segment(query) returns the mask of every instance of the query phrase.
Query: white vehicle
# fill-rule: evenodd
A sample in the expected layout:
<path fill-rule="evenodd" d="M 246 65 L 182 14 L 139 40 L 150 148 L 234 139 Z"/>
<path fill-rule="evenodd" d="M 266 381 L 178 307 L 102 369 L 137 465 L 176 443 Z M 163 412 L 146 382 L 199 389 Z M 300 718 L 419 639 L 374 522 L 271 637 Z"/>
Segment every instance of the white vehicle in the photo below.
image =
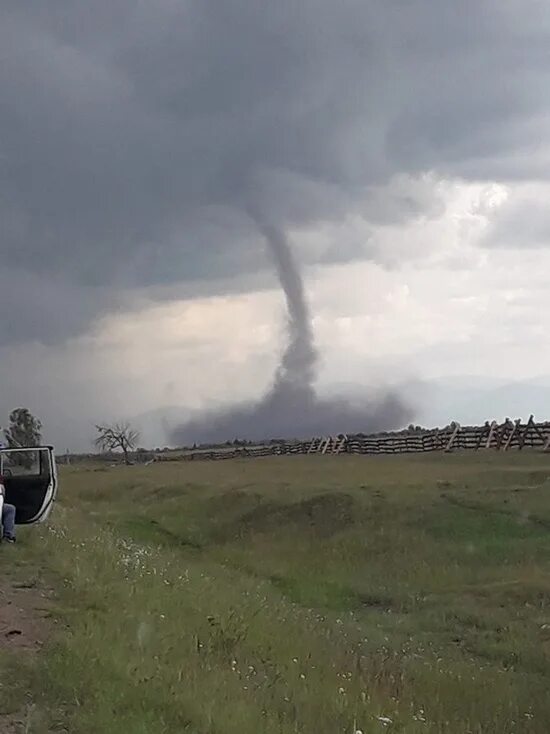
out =
<path fill-rule="evenodd" d="M 56 496 L 58 483 L 54 450 L 52 446 L 42 446 L 27 448 L 0 448 L 0 476 L 3 476 L 6 493 L 5 502 L 14 505 L 16 509 L 16 525 L 22 525 L 33 524 L 43 522 L 47 519 L 50 513 Z"/>

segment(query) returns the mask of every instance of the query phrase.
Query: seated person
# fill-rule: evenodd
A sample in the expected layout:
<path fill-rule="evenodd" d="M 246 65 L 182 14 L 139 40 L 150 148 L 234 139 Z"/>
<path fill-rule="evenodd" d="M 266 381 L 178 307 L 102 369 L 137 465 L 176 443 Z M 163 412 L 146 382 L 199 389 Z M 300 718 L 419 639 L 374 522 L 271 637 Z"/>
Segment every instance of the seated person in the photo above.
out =
<path fill-rule="evenodd" d="M 15 532 L 15 522 L 16 510 L 15 506 L 4 501 L 2 505 L 2 515 L 1 520 L 3 539 L 8 542 L 13 543 L 16 541 Z M 6 494 L 4 482 L 4 477 L 0 474 L 0 496 L 4 499 Z"/>

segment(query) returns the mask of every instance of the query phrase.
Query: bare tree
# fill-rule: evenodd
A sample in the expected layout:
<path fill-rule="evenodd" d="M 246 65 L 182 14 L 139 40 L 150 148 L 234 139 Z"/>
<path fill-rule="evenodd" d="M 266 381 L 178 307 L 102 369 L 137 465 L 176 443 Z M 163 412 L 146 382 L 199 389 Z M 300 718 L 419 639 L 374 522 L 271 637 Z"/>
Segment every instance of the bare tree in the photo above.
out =
<path fill-rule="evenodd" d="M 98 449 L 103 452 L 121 450 L 124 456 L 124 461 L 128 466 L 129 462 L 128 452 L 134 450 L 140 437 L 140 433 L 136 430 L 127 422 L 122 422 L 109 425 L 95 425 L 98 435 L 95 440 L 95 444 Z"/>

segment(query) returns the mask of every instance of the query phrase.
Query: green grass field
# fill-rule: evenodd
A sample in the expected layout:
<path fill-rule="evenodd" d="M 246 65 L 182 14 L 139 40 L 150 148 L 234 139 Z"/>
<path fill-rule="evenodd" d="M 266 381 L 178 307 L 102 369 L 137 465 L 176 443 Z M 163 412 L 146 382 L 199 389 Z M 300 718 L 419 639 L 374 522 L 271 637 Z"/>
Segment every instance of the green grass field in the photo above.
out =
<path fill-rule="evenodd" d="M 27 732 L 158 734 L 193 732 L 204 734 L 353 734 L 357 732 L 547 734 L 550 724 L 550 459 L 540 453 L 476 454 L 376 458 L 320 456 L 237 461 L 157 464 L 143 468 L 65 468 L 61 476 L 60 499 L 48 528 L 22 530 L 18 547 L 0 550 L 1 572 L 26 578 L 39 574 L 55 587 L 57 632 L 40 655 L 1 658 L 0 712 L 32 705 Z"/>

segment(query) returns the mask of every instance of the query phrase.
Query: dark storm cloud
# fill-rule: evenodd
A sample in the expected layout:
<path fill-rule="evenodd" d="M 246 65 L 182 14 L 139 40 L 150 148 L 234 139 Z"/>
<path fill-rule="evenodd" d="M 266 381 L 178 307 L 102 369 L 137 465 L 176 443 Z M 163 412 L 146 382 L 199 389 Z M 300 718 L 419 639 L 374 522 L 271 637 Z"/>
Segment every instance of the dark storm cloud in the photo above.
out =
<path fill-rule="evenodd" d="M 273 3 L 240 0 L 55 2 L 6 0 L 0 5 L 0 196 L 2 272 L 7 279 L 24 273 L 42 283 L 43 295 L 28 294 L 27 316 L 18 327 L 19 338 L 50 330 L 49 338 L 77 332 L 110 300 L 106 293 L 185 280 L 206 282 L 253 273 L 267 266 L 262 240 L 243 210 L 251 194 L 269 204 L 270 216 L 280 230 L 343 217 L 352 208 L 375 218 L 377 207 L 369 206 L 369 187 L 385 183 L 394 173 L 433 170 L 470 176 L 528 176 L 541 168 L 529 151 L 534 140 L 548 140 L 550 10 L 545 3 L 510 0 L 414 0 L 408 3 L 359 0 L 279 0 Z M 421 203 L 398 195 L 385 218 L 416 214 Z M 8 288 L 0 292 L 0 307 L 6 313 Z M 44 299 L 49 301 L 49 317 L 44 324 Z M 5 328 L 0 338 L 11 338 Z"/>
<path fill-rule="evenodd" d="M 92 288 L 75 284 L 53 276 L 47 277 L 28 271 L 9 268 L 2 265 L 0 272 L 0 304 L 2 304 L 2 314 L 0 320 L 0 345 L 22 342 L 40 342 L 44 344 L 53 344 L 68 336 L 77 336 L 81 331 L 83 325 L 93 318 L 125 304 L 124 294 L 107 288 Z"/>

